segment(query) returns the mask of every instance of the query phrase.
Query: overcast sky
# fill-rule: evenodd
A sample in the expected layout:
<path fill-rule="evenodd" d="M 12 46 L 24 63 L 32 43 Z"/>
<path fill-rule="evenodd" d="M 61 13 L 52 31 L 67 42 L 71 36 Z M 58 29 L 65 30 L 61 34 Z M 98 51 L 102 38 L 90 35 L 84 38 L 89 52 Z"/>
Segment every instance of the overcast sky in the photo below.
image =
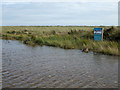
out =
<path fill-rule="evenodd" d="M 4 2 L 2 8 L 3 8 L 2 13 L 3 18 L 2 16 L 3 25 L 118 25 L 118 3 L 116 2 L 21 2 L 17 3 L 11 2 Z"/>

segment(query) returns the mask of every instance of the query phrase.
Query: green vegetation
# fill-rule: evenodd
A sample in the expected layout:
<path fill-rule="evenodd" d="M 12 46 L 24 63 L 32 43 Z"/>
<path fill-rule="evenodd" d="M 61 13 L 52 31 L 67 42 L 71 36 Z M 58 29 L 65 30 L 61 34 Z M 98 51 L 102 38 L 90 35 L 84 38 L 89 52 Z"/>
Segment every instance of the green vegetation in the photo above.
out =
<path fill-rule="evenodd" d="M 108 26 L 99 26 L 103 28 L 104 28 L 104 41 L 94 41 L 94 36 L 93 31 L 94 27 L 98 27 L 96 26 L 3 26 L 2 29 L 2 38 L 5 39 L 14 39 L 19 40 L 26 44 L 31 45 L 44 45 L 56 47 L 60 47 L 66 49 L 80 49 L 87 48 L 92 51 L 105 54 L 114 55 L 120 56 L 120 50 L 117 48 L 120 47 L 120 41 L 119 43 L 120 37 L 120 29 L 119 31 L 118 27 Z"/>

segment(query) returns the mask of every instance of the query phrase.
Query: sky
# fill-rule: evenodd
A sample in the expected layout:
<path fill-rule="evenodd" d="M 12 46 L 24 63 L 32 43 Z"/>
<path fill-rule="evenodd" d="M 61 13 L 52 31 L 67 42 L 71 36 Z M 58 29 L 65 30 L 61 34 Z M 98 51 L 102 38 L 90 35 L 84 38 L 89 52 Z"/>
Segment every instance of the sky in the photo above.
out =
<path fill-rule="evenodd" d="M 100 26 L 98 25 L 111 26 L 118 25 L 118 3 L 116 2 L 78 2 L 79 1 L 71 2 L 73 1 L 65 2 L 52 2 L 54 1 L 48 2 L 14 2 L 16 1 L 11 2 L 7 1 L 2 3 L 2 25 L 5 26 L 14 26 L 29 25 L 27 26 L 34 25 L 32 26 L 37 25 L 43 26 L 50 25 L 71 25 L 77 25 L 81 26 L 85 25 L 90 26 Z"/>

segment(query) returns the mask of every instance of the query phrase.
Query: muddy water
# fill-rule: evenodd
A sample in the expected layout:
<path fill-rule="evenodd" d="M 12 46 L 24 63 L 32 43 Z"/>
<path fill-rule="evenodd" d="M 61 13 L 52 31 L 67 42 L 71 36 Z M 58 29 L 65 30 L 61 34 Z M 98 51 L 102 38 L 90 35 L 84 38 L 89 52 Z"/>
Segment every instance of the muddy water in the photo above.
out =
<path fill-rule="evenodd" d="M 104 55 L 94 54 L 92 52 L 86 53 L 84 53 L 79 50 L 66 50 L 59 48 L 45 46 L 41 47 L 39 46 L 33 47 L 27 46 L 17 41 L 5 40 L 3 40 L 2 46 L 3 44 L 2 50 L 3 48 L 2 54 L 3 58 L 2 59 L 2 65 L 3 79 L 2 84 L 3 82 L 3 88 L 7 87 L 12 88 L 41 88 L 46 87 L 51 88 L 55 87 L 60 88 L 58 87 L 65 88 L 90 88 L 105 87 L 105 88 L 109 87 L 114 88 L 118 87 L 118 58 L 116 57 Z"/>

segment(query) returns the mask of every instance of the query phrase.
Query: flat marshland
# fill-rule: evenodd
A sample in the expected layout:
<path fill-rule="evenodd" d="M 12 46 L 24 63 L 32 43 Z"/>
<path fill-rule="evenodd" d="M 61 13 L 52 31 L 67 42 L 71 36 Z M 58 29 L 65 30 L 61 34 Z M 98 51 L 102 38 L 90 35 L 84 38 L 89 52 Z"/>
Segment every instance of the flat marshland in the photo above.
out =
<path fill-rule="evenodd" d="M 87 48 L 92 51 L 94 52 L 101 53 L 105 54 L 112 55 L 120 56 L 120 49 L 119 51 L 120 43 L 120 32 L 119 27 L 115 26 L 2 26 L 2 35 L 1 33 L 2 39 L 13 39 L 22 41 L 24 44 L 31 45 L 44 45 L 56 47 L 60 47 L 66 49 L 82 49 Z M 94 41 L 94 29 L 95 27 L 99 27 L 104 28 L 104 34 L 103 41 Z"/>

